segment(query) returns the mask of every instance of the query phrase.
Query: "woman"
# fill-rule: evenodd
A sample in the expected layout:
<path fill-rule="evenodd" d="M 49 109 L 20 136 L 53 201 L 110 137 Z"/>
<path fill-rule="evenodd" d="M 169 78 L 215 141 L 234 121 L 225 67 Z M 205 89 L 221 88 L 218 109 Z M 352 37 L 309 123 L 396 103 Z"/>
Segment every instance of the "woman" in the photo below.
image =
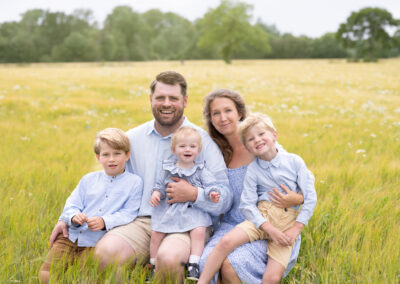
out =
<path fill-rule="evenodd" d="M 210 135 L 222 151 L 228 170 L 228 176 L 233 193 L 234 199 L 232 207 L 223 217 L 219 226 L 205 247 L 200 263 L 201 270 L 202 269 L 208 256 L 221 237 L 228 232 L 236 225 L 245 219 L 239 209 L 240 197 L 243 187 L 243 182 L 248 164 L 253 160 L 253 156 L 249 153 L 245 147 L 240 141 L 237 131 L 237 127 L 239 122 L 245 119 L 246 115 L 246 110 L 243 98 L 237 93 L 233 91 L 225 89 L 220 89 L 211 93 L 204 98 L 204 107 L 203 114 L 206 120 L 208 130 Z M 224 283 L 261 283 L 267 260 L 266 252 L 267 250 L 267 245 L 265 240 L 261 240 L 243 245 L 235 249 L 228 257 L 225 261 L 221 269 L 221 276 L 220 280 Z M 277 191 L 272 197 L 275 201 L 276 206 L 285 208 L 303 203 L 303 196 L 283 188 L 287 194 L 283 195 Z M 300 246 L 300 237 L 296 243 L 292 253 L 290 261 L 286 270 L 285 275 L 292 269 L 296 262 Z M 213 281 L 216 282 L 217 274 Z"/>

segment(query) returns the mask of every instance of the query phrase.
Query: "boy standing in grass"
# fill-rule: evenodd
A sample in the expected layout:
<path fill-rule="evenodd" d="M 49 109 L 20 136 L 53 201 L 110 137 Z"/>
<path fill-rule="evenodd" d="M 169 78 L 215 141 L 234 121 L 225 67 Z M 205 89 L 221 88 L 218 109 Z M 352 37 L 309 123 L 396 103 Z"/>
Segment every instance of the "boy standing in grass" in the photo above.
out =
<path fill-rule="evenodd" d="M 63 211 L 59 219 L 69 224 L 68 239 L 61 234 L 57 238 L 40 270 L 39 277 L 42 283 L 47 283 L 49 279 L 49 274 L 52 263 L 65 260 L 67 265 L 72 263 L 74 259 L 86 254 L 106 232 L 118 226 L 127 224 L 135 219 L 139 211 L 142 195 L 143 182 L 139 176 L 125 171 L 125 162 L 129 159 L 130 151 L 130 141 L 124 132 L 116 128 L 107 128 L 97 134 L 94 145 L 94 150 L 97 159 L 105 170 L 90 173 L 84 176 L 67 200 Z"/>
<path fill-rule="evenodd" d="M 255 156 L 255 160 L 248 166 L 244 182 L 244 189 L 241 196 L 240 209 L 247 219 L 235 227 L 221 239 L 209 255 L 198 283 L 208 283 L 219 269 L 227 255 L 234 249 L 242 244 L 266 238 L 268 246 L 268 261 L 263 277 L 263 283 L 279 283 L 287 265 L 295 242 L 304 226 L 312 216 L 317 200 L 314 184 L 314 176 L 307 168 L 303 160 L 298 156 L 276 148 L 277 132 L 269 117 L 261 114 L 255 114 L 245 119 L 239 126 L 239 136 L 249 152 Z M 280 188 L 280 185 L 285 185 L 289 188 L 301 191 L 304 196 L 304 203 L 300 211 L 298 206 L 283 209 L 275 206 L 270 202 L 269 193 L 274 188 Z"/>

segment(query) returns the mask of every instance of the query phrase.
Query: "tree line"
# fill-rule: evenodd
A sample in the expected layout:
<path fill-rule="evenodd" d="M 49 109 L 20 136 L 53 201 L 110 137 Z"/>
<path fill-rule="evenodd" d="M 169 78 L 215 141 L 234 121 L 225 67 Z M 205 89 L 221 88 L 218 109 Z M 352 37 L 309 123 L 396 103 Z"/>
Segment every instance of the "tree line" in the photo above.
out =
<path fill-rule="evenodd" d="M 96 22 L 91 11 L 79 9 L 69 14 L 38 9 L 30 10 L 23 13 L 20 21 L 0 23 L 0 62 L 6 63 L 31 62 L 119 61 L 170 60 L 205 59 L 222 59 L 229 63 L 231 59 L 296 58 L 344 58 L 350 56 L 355 59 L 400 56 L 399 40 L 400 36 L 399 21 L 392 18 L 389 12 L 373 7 L 374 22 L 381 21 L 372 29 L 380 31 L 371 43 L 368 27 L 365 18 L 355 17 L 342 24 L 337 32 L 328 33 L 318 38 L 312 38 L 305 36 L 295 36 L 289 33 L 281 33 L 275 26 L 266 24 L 259 20 L 255 24 L 251 23 L 252 6 L 242 2 L 222 0 L 219 6 L 210 10 L 201 18 L 192 22 L 177 14 L 170 12 L 163 13 L 156 8 L 143 13 L 138 13 L 128 6 L 119 6 L 114 8 L 101 25 Z M 392 37 L 385 33 L 385 26 L 394 26 L 398 30 Z M 385 12 L 386 22 L 382 22 L 378 12 Z M 364 34 L 360 34 L 358 25 L 364 28 Z M 382 30 L 378 29 L 380 23 Z"/>

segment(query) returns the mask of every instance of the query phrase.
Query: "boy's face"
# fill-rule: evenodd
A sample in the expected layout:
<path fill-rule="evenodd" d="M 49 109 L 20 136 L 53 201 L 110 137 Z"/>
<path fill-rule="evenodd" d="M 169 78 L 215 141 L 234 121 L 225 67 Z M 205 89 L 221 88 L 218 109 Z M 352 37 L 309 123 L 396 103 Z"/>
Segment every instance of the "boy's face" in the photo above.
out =
<path fill-rule="evenodd" d="M 125 166 L 125 162 L 127 162 L 129 158 L 129 153 L 130 152 L 126 153 L 122 150 L 118 150 L 111 147 L 106 143 L 101 143 L 100 148 L 100 154 L 96 156 L 99 162 L 103 167 L 106 174 L 110 176 L 115 176 L 124 172 Z"/>
<path fill-rule="evenodd" d="M 184 164 L 188 164 L 193 162 L 200 152 L 200 148 L 198 139 L 200 139 L 195 135 L 187 135 L 189 136 L 177 137 L 176 143 L 174 149 L 172 149 L 174 154 L 177 156 L 178 160 L 179 161 Z"/>
<path fill-rule="evenodd" d="M 250 153 L 262 159 L 267 160 L 271 160 L 276 154 L 276 147 L 277 133 L 268 129 L 262 124 L 258 123 L 249 129 L 245 135 L 246 147 Z"/>

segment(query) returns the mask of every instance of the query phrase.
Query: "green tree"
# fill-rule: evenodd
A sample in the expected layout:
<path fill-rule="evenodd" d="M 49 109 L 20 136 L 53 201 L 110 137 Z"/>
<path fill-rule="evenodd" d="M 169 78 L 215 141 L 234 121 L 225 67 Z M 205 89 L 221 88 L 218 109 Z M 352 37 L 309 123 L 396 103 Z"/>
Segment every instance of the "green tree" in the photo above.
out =
<path fill-rule="evenodd" d="M 382 52 L 386 52 L 390 50 L 394 43 L 394 39 L 389 34 L 388 30 L 391 28 L 398 28 L 400 24 L 399 20 L 394 19 L 390 12 L 384 9 L 378 8 L 364 8 L 357 12 L 352 12 L 345 23 L 341 24 L 336 34 L 337 39 L 342 43 L 345 48 L 351 49 L 356 60 L 361 57 L 366 61 L 375 61 Z"/>
<path fill-rule="evenodd" d="M 129 60 L 143 60 L 147 59 L 148 47 L 148 43 L 144 35 L 147 31 L 140 14 L 133 11 L 131 7 L 127 6 L 119 6 L 114 8 L 111 14 L 107 16 L 102 33 L 102 43 L 104 59 L 113 61 L 118 60 L 126 61 Z"/>
<path fill-rule="evenodd" d="M 150 38 L 150 43 L 149 47 L 151 51 L 152 58 L 157 59 L 175 60 L 178 59 L 188 59 L 190 54 L 189 49 L 196 40 L 195 33 L 195 29 L 192 23 L 179 15 L 170 12 L 164 13 L 157 9 L 153 9 L 142 14 L 142 18 L 147 25 L 148 31 L 147 33 Z"/>
<path fill-rule="evenodd" d="M 214 9 L 210 9 L 199 22 L 200 32 L 200 37 L 198 43 L 200 48 L 211 48 L 216 47 L 219 51 L 223 59 L 226 63 L 230 63 L 231 58 L 235 56 L 235 54 L 242 53 L 246 46 L 251 46 L 253 50 L 264 52 L 267 52 L 269 48 L 267 34 L 260 28 L 252 26 L 250 22 L 251 17 L 250 13 L 252 6 L 242 2 L 227 0 L 222 0 L 220 5 Z"/>

